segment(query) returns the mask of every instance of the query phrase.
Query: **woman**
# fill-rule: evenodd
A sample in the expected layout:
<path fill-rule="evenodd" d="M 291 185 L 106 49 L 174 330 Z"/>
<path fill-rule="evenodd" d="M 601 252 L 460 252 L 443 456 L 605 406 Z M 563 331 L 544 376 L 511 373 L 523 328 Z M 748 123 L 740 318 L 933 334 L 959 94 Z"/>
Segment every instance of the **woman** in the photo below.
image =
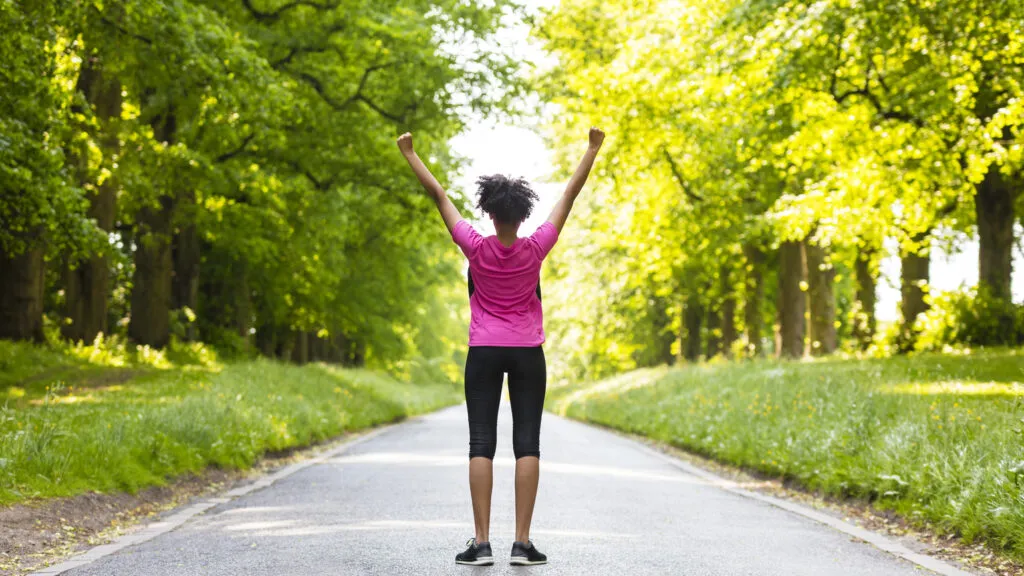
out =
<path fill-rule="evenodd" d="M 546 556 L 537 550 L 528 538 L 539 478 L 539 437 L 546 385 L 546 366 L 542 345 L 545 340 L 539 285 L 541 263 L 554 245 L 574 203 L 586 181 L 605 136 L 601 130 L 590 129 L 589 147 L 548 219 L 529 238 L 519 238 L 518 229 L 531 212 L 537 196 L 525 181 L 497 175 L 479 178 L 478 207 L 493 220 L 496 236 L 483 237 L 465 221 L 446 193 L 414 151 L 411 133 L 398 138 L 398 145 L 416 176 L 434 200 L 451 236 L 469 260 L 471 287 L 471 318 L 468 355 L 465 370 L 465 391 L 470 431 L 469 474 L 476 536 L 467 543 L 468 548 L 456 556 L 457 564 L 493 565 L 493 557 L 489 541 L 489 523 L 497 420 L 503 377 L 506 372 L 513 418 L 513 446 L 515 457 L 516 540 L 512 545 L 511 565 L 546 564 Z"/>

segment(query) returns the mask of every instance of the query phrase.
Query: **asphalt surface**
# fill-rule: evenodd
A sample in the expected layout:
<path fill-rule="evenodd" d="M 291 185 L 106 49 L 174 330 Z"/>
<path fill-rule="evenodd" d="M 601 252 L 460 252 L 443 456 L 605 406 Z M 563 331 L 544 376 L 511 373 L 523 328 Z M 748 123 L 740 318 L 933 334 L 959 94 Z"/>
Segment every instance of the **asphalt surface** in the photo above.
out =
<path fill-rule="evenodd" d="M 511 415 L 506 404 L 499 419 L 499 448 L 496 460 L 491 539 L 497 562 L 493 567 L 456 566 L 453 557 L 473 534 L 467 479 L 468 432 L 464 407 L 456 407 L 400 424 L 332 459 L 304 469 L 268 487 L 209 510 L 168 533 L 65 573 L 77 576 L 270 575 L 454 574 L 461 575 L 536 574 L 611 575 L 667 574 L 692 576 L 785 575 L 921 575 L 929 572 L 842 533 L 785 510 L 733 494 L 678 469 L 632 441 L 609 432 L 546 414 L 542 434 L 541 482 L 531 538 L 550 558 L 547 566 L 513 567 L 507 564 L 514 533 Z"/>

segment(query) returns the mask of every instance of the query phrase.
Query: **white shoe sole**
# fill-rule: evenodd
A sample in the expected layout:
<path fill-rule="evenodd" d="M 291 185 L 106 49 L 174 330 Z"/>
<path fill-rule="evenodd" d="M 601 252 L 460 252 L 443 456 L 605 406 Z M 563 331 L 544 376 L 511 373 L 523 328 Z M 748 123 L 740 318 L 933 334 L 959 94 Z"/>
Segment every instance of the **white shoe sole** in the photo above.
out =
<path fill-rule="evenodd" d="M 513 558 L 509 561 L 511 565 L 527 566 L 538 565 L 542 565 L 547 563 L 547 560 L 537 561 L 531 561 L 524 559 Z"/>
<path fill-rule="evenodd" d="M 466 561 L 456 560 L 456 564 L 464 565 L 479 566 L 493 565 L 494 561 L 493 556 L 491 557 L 480 557 L 474 561 Z"/>

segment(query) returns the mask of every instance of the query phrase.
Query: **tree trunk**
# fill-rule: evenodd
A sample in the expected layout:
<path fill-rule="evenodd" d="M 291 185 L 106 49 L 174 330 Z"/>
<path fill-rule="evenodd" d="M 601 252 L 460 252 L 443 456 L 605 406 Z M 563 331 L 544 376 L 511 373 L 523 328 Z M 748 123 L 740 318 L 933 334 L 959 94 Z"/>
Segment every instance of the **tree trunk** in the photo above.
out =
<path fill-rule="evenodd" d="M 332 348 L 333 350 L 331 358 L 335 363 L 342 365 L 347 365 L 350 361 L 350 352 L 349 354 L 350 344 L 346 335 L 342 333 L 338 333 L 337 335 L 332 335 Z"/>
<path fill-rule="evenodd" d="M 0 339 L 44 341 L 43 323 L 44 281 L 45 268 L 43 247 L 39 246 L 27 249 L 19 255 L 13 256 L 0 252 Z"/>
<path fill-rule="evenodd" d="M 250 331 L 252 326 L 252 303 L 251 292 L 248 281 L 247 264 L 243 261 L 235 263 L 233 272 L 235 277 L 234 286 L 235 291 L 234 304 L 234 326 L 237 334 L 245 340 L 247 350 L 251 343 Z"/>
<path fill-rule="evenodd" d="M 873 262 L 877 254 L 877 249 L 872 247 L 862 250 L 858 255 L 855 263 L 856 287 L 856 301 L 854 305 L 853 332 L 861 350 L 866 350 L 872 343 L 876 329 L 876 320 L 875 313 L 877 280 L 873 268 Z"/>
<path fill-rule="evenodd" d="M 104 251 L 82 263 L 82 339 L 90 343 L 98 333 L 108 331 L 108 308 L 111 292 L 111 261 Z M 113 124 L 121 119 L 122 102 L 120 81 L 111 75 L 101 74 L 94 85 L 93 95 L 90 100 L 98 121 L 100 132 L 97 140 L 107 164 L 112 165 L 111 159 L 118 154 L 121 144 L 117 129 Z M 97 186 L 94 194 L 90 195 L 88 216 L 95 219 L 100 231 L 109 232 L 114 231 L 114 222 L 117 217 L 117 185 L 113 178 L 106 178 Z"/>
<path fill-rule="evenodd" d="M 190 210 L 186 217 L 190 222 L 181 227 L 174 236 L 174 266 L 172 290 L 173 294 L 172 308 L 176 310 L 180 310 L 187 307 L 195 313 L 198 312 L 199 277 L 201 254 L 199 233 L 193 221 L 194 215 Z M 186 322 L 185 340 L 195 340 L 197 335 L 195 322 Z M 194 196 L 191 200 L 194 206 Z"/>
<path fill-rule="evenodd" d="M 108 302 L 110 290 L 110 263 L 104 251 L 79 262 L 67 262 L 63 271 L 66 305 L 65 316 L 71 321 L 62 325 L 62 334 L 70 340 L 92 342 L 99 333 L 107 331 Z M 87 58 L 83 64 L 77 87 L 91 107 L 99 124 L 96 140 L 104 157 L 104 165 L 112 165 L 111 158 L 117 153 L 119 142 L 117 131 L 110 124 L 120 118 L 122 106 L 121 85 L 116 78 L 103 74 L 93 59 Z M 84 159 L 75 160 L 76 154 L 69 154 L 69 163 L 78 164 L 78 181 L 87 192 L 88 205 L 87 216 L 96 220 L 98 227 L 107 232 L 113 230 L 116 214 L 116 185 L 109 177 L 94 187 Z"/>
<path fill-rule="evenodd" d="M 676 336 L 671 327 L 671 319 L 666 301 L 661 298 L 654 298 L 651 307 L 650 313 L 653 318 L 652 322 L 656 349 L 652 364 L 661 364 L 672 365 L 675 360 L 672 349 Z"/>
<path fill-rule="evenodd" d="M 748 346 L 748 353 L 752 356 L 760 356 L 763 350 L 762 339 L 762 328 L 763 323 L 762 310 L 765 288 L 763 283 L 765 254 L 759 247 L 752 244 L 744 246 L 744 251 L 747 263 L 747 271 L 745 281 L 744 321 Z"/>
<path fill-rule="evenodd" d="M 257 345 L 262 355 L 268 358 L 275 358 L 277 351 L 277 339 L 276 337 L 277 331 L 276 327 L 269 325 L 263 325 L 258 328 L 256 334 Z"/>
<path fill-rule="evenodd" d="M 352 366 L 357 367 L 361 367 L 365 366 L 366 354 L 366 346 L 365 342 L 358 340 L 353 343 L 353 349 L 351 359 Z"/>
<path fill-rule="evenodd" d="M 684 325 L 685 333 L 684 340 L 685 344 L 684 349 L 684 357 L 688 360 L 692 362 L 698 361 L 701 353 L 701 329 L 704 313 L 699 294 L 691 293 L 686 300 L 684 314 Z"/>
<path fill-rule="evenodd" d="M 808 293 L 810 313 L 810 337 L 812 354 L 820 356 L 833 353 L 837 349 L 836 314 L 836 302 L 834 292 L 835 270 L 822 247 L 806 242 L 805 247 L 808 283 Z"/>
<path fill-rule="evenodd" d="M 780 244 L 779 281 L 779 313 L 780 337 L 779 356 L 791 358 L 800 358 L 804 355 L 806 318 L 806 295 L 801 285 L 804 279 L 805 269 L 803 243 L 788 241 Z"/>
<path fill-rule="evenodd" d="M 732 346 L 738 337 L 735 320 L 736 304 L 736 299 L 735 292 L 731 283 L 731 271 L 729 266 L 722 266 L 720 270 L 721 290 L 722 294 L 721 317 L 722 350 L 726 357 L 730 357 L 732 353 Z"/>
<path fill-rule="evenodd" d="M 291 360 L 297 364 L 304 364 L 309 362 L 309 346 L 308 333 L 302 330 L 294 332 L 294 345 L 292 349 Z"/>
<path fill-rule="evenodd" d="M 330 360 L 330 342 L 329 338 L 322 338 L 311 332 L 310 338 L 312 338 L 315 346 L 311 347 L 311 356 L 314 361 L 322 362 L 326 362 Z"/>
<path fill-rule="evenodd" d="M 75 342 L 81 340 L 85 340 L 83 327 L 84 321 L 83 277 L 82 263 L 76 263 L 70 257 L 65 257 L 62 264 L 61 277 L 64 293 L 64 303 L 61 311 L 62 319 L 60 327 L 62 336 L 66 339 Z"/>
<path fill-rule="evenodd" d="M 707 310 L 706 323 L 707 328 L 706 347 L 705 357 L 710 359 L 721 353 L 721 309 L 712 304 L 708 306 Z"/>
<path fill-rule="evenodd" d="M 77 337 L 86 342 L 92 342 L 100 332 L 108 332 L 108 305 L 110 293 L 110 265 L 108 256 L 104 253 L 90 258 L 79 265 L 79 280 L 82 292 L 81 319 L 81 330 Z M 113 229 L 116 210 L 116 193 L 112 184 L 105 182 L 91 199 L 88 216 L 96 219 L 99 227 L 108 232 Z"/>
<path fill-rule="evenodd" d="M 274 357 L 283 361 L 290 361 L 292 357 L 296 341 L 294 334 L 289 328 L 277 327 L 275 334 L 276 350 Z"/>
<path fill-rule="evenodd" d="M 171 224 L 172 213 L 170 198 L 163 197 L 159 208 L 147 207 L 140 209 L 137 218 L 136 248 L 134 258 L 135 268 L 131 298 L 131 316 L 128 333 L 130 338 L 140 344 L 161 348 L 167 345 L 170 336 L 171 286 L 172 273 Z"/>
<path fill-rule="evenodd" d="M 991 295 L 1009 301 L 1011 300 L 1011 284 L 1012 262 L 1015 193 L 1008 178 L 1000 172 L 998 165 L 992 164 L 982 182 L 978 184 L 975 197 L 975 206 L 979 240 L 979 286 L 985 286 Z"/>
<path fill-rule="evenodd" d="M 340 341 L 340 335 L 332 330 L 328 340 L 327 351 L 327 361 L 331 363 L 339 364 L 343 363 L 343 355 L 341 351 L 339 343 Z"/>
<path fill-rule="evenodd" d="M 61 280 L 64 291 L 64 304 L 61 313 L 63 317 L 60 325 L 62 336 L 72 341 L 84 340 L 83 266 L 76 258 L 65 255 L 62 259 Z M 73 138 L 67 142 L 65 148 L 65 164 L 76 183 L 87 191 L 91 184 L 88 153 L 85 144 Z M 93 58 L 87 58 L 83 60 L 75 88 L 76 93 L 80 94 L 83 100 L 88 103 L 92 90 L 92 86 L 99 75 Z M 77 97 L 70 106 L 71 118 L 71 128 L 77 132 L 91 132 L 89 124 L 83 121 L 89 114 Z"/>
<path fill-rule="evenodd" d="M 172 235 L 174 200 L 173 192 L 165 190 L 157 201 L 157 206 L 147 205 L 141 208 L 136 216 L 135 253 L 134 257 L 135 269 L 131 299 L 131 318 L 128 331 L 129 337 L 138 343 L 156 347 L 165 347 L 170 338 L 170 315 L 172 300 L 172 278 L 173 272 Z M 173 144 L 176 137 L 176 118 L 171 110 L 153 121 L 154 136 L 158 141 Z"/>
<path fill-rule="evenodd" d="M 901 305 L 902 321 L 900 351 L 907 351 L 911 349 L 916 338 L 914 327 L 915 319 L 921 314 L 927 311 L 928 306 L 924 299 L 927 284 L 929 280 L 930 254 L 928 250 L 924 249 L 922 254 L 904 254 L 901 259 Z"/>
<path fill-rule="evenodd" d="M 307 332 L 308 352 L 308 362 L 317 362 L 320 358 L 320 352 L 319 348 L 320 344 L 320 339 L 312 332 Z"/>

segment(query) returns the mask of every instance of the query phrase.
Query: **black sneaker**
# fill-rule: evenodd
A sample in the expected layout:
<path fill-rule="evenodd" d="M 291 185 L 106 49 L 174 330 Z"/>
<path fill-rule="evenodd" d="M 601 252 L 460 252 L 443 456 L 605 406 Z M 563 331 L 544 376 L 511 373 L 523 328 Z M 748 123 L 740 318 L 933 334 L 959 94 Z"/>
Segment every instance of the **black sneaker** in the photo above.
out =
<path fill-rule="evenodd" d="M 492 565 L 494 562 L 492 551 L 489 542 L 477 544 L 475 537 L 467 541 L 467 550 L 456 555 L 456 564 L 483 566 L 486 565 Z"/>
<path fill-rule="evenodd" d="M 526 544 L 517 541 L 513 543 L 510 564 L 515 565 L 538 565 L 547 563 L 547 557 L 536 549 L 530 540 Z"/>

